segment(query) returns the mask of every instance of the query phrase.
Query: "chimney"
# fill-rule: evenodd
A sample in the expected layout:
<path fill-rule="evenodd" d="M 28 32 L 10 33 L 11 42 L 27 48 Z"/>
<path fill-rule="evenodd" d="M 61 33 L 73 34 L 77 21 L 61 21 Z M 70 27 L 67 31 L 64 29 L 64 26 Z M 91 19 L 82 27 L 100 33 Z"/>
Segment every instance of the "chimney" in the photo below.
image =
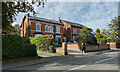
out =
<path fill-rule="evenodd" d="M 61 23 L 61 20 L 59 16 L 58 23 Z"/>

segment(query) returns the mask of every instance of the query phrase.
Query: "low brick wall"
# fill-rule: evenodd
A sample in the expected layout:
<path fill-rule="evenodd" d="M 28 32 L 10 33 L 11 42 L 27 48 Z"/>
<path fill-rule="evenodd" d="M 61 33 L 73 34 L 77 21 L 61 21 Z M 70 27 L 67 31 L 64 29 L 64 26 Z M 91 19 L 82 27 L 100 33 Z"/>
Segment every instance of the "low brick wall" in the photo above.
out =
<path fill-rule="evenodd" d="M 74 48 L 79 48 L 78 44 L 67 44 L 67 47 Z"/>
<path fill-rule="evenodd" d="M 94 45 L 90 46 L 86 46 L 85 50 L 88 51 L 94 51 L 99 50 L 98 47 L 98 45 Z"/>
<path fill-rule="evenodd" d="M 86 51 L 95 51 L 102 50 L 106 50 L 110 49 L 110 48 L 109 44 L 100 44 L 98 45 L 94 45 L 86 46 L 85 50 L 86 48 Z M 70 48 L 79 48 L 78 44 L 67 44 L 67 47 Z"/>
<path fill-rule="evenodd" d="M 110 49 L 110 48 L 109 44 L 99 44 L 99 49 L 102 50 Z"/>
<path fill-rule="evenodd" d="M 120 44 L 119 42 L 116 46 L 116 48 L 120 48 Z"/>

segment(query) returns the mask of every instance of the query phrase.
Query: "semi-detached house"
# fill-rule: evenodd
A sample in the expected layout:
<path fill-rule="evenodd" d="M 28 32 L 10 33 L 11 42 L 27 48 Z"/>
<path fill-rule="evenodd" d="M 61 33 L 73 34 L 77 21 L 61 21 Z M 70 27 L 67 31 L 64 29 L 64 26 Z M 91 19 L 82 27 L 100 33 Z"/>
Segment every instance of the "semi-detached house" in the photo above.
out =
<path fill-rule="evenodd" d="M 56 42 L 61 42 L 68 41 L 66 42 L 71 41 L 72 41 L 80 35 L 78 34 L 82 31 L 81 30 L 84 26 L 81 24 L 76 23 L 63 20 L 62 21 L 59 17 L 58 21 L 48 19 L 36 17 L 33 17 L 28 14 L 26 14 L 23 19 L 21 26 L 21 37 L 33 37 L 39 35 L 47 35 L 52 37 L 55 43 Z M 88 28 L 89 34 L 91 30 L 91 29 Z"/>

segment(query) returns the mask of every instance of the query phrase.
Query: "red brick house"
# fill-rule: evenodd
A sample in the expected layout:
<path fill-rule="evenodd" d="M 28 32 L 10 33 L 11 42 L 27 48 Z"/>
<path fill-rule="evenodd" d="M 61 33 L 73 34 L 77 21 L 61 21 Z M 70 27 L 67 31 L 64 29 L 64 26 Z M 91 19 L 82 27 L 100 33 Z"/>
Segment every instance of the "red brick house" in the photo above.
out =
<path fill-rule="evenodd" d="M 21 37 L 28 37 L 26 36 L 33 37 L 39 35 L 47 35 L 51 36 L 54 40 L 54 42 L 58 42 L 69 41 L 73 41 L 77 36 L 78 38 L 80 31 L 81 33 L 81 30 L 84 26 L 80 24 L 75 23 L 63 20 L 59 20 L 61 19 L 59 17 L 58 21 L 51 20 L 42 18 L 29 16 L 29 14 L 27 14 L 23 19 L 21 26 Z M 90 30 L 88 27 L 88 31 L 90 32 Z"/>

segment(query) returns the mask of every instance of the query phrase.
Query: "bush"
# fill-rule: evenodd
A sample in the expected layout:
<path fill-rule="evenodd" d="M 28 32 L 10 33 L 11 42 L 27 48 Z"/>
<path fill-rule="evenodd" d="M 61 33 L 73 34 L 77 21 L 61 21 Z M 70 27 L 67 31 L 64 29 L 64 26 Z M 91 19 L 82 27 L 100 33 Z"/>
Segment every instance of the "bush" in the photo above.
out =
<path fill-rule="evenodd" d="M 107 42 L 110 42 L 112 40 L 109 38 L 107 38 Z"/>
<path fill-rule="evenodd" d="M 101 38 L 100 41 L 101 44 L 106 44 L 107 42 L 106 38 Z"/>
<path fill-rule="evenodd" d="M 120 43 L 120 39 L 116 39 L 115 42 L 116 44 Z"/>
<path fill-rule="evenodd" d="M 35 45 L 29 43 L 29 39 L 27 38 L 23 38 L 17 35 L 9 35 L 7 36 L 3 36 L 2 39 L 2 54 L 3 60 L 7 60 L 14 59 L 18 58 L 25 57 L 37 56 L 36 47 Z"/>
<path fill-rule="evenodd" d="M 51 37 L 43 35 L 39 35 L 35 37 L 30 39 L 30 43 L 33 44 L 35 44 L 37 48 L 37 50 L 46 51 L 50 52 L 54 52 L 55 47 L 54 47 L 53 43 L 53 39 Z"/>
<path fill-rule="evenodd" d="M 82 39 L 79 43 L 79 49 L 82 50 L 82 43 L 86 43 L 86 45 L 97 45 L 97 40 L 93 35 L 89 35 L 84 39 Z"/>
<path fill-rule="evenodd" d="M 92 35 L 88 35 L 87 40 L 87 42 L 85 43 L 92 45 L 96 45 L 97 43 L 97 39 Z"/>

